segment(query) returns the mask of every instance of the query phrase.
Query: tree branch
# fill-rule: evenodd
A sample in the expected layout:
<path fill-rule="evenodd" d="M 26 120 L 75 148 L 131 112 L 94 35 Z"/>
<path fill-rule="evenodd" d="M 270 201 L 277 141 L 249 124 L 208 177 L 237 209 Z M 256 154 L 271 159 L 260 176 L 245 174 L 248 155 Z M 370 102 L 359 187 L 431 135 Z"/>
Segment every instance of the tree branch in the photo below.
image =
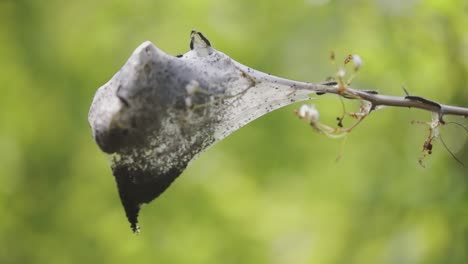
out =
<path fill-rule="evenodd" d="M 437 125 L 443 124 L 442 118 L 446 115 L 468 116 L 468 108 L 445 105 L 416 96 L 398 97 L 378 94 L 374 92 L 350 88 L 341 81 L 336 83 L 318 84 L 294 81 L 270 75 L 250 68 L 235 61 L 225 54 L 212 48 L 210 42 L 199 32 L 191 31 L 190 51 L 182 55 L 172 56 L 161 51 L 150 42 L 145 42 L 136 49 L 126 63 L 108 82 L 98 89 L 89 112 L 89 120 L 94 138 L 101 150 L 111 155 L 111 167 L 117 183 L 119 194 L 127 216 L 133 230 L 138 231 L 137 221 L 141 204 L 148 203 L 161 194 L 184 170 L 190 162 L 206 149 L 246 124 L 265 114 L 292 103 L 309 99 L 311 95 L 328 93 L 340 95 L 344 98 L 361 100 L 369 105 L 361 108 L 361 112 L 354 115 L 358 120 L 355 125 L 343 132 L 348 132 L 373 110 L 382 106 L 391 106 L 417 108 L 437 113 Z M 310 122 L 314 122 L 318 116 L 309 111 Z"/>

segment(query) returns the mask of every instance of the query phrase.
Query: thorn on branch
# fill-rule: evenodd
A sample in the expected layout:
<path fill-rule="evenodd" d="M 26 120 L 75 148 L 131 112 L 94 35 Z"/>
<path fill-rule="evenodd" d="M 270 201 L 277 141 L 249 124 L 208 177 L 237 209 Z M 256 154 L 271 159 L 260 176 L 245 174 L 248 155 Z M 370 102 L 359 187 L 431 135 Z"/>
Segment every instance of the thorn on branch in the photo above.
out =
<path fill-rule="evenodd" d="M 370 94 L 376 94 L 374 95 L 379 94 L 378 91 L 374 90 L 373 90 L 361 90 L 364 92 Z"/>
<path fill-rule="evenodd" d="M 406 95 L 407 96 L 409 96 L 410 95 L 406 88 L 403 86 L 402 87 L 402 88 L 404 92 Z"/>
<path fill-rule="evenodd" d="M 330 86 L 334 86 L 338 84 L 336 81 L 327 81 L 329 82 L 321 83 L 321 85 Z"/>
<path fill-rule="evenodd" d="M 418 96 L 407 95 L 406 97 L 405 95 L 405 99 L 410 100 L 417 101 L 424 104 L 431 105 L 439 109 L 441 109 L 441 105 L 439 103 L 426 99 L 422 97 Z"/>

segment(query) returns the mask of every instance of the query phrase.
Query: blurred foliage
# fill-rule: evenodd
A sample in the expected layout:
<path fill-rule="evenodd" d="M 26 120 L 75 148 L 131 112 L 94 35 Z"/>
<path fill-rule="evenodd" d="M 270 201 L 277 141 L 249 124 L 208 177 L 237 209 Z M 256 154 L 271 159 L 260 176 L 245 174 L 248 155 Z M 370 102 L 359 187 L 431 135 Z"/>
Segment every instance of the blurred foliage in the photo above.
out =
<path fill-rule="evenodd" d="M 0 219 L 0 263 L 389 263 L 467 263 L 468 257 L 468 169 L 457 164 L 440 143 L 436 144 L 424 170 L 417 162 L 427 131 L 427 127 L 410 124 L 411 120 L 430 120 L 430 114 L 421 111 L 404 109 L 384 109 L 372 115 L 343 142 L 318 135 L 292 114 L 297 104 L 272 113 L 238 131 L 205 153 L 157 200 L 144 208 L 141 217 L 142 234 L 132 235 L 120 203 L 113 178 L 104 156 L 93 142 L 87 122 L 87 112 L 96 89 L 108 80 L 120 68 L 137 45 L 149 39 L 167 53 L 178 54 L 188 50 L 189 34 L 192 27 L 202 31 L 216 47 L 243 63 L 264 71 L 294 79 L 319 82 L 335 72 L 329 61 L 330 49 L 343 58 L 348 54 L 361 54 L 365 64 L 354 85 L 368 89 L 377 89 L 382 93 L 403 95 L 402 85 L 412 93 L 450 104 L 468 106 L 468 3 L 464 0 L 374 0 L 227 1 L 193 0 L 155 1 L 67 1 L 1 0 L 0 5 L 0 77 L 2 84 L 0 99 L 0 207 L 4 213 Z M 468 167 L 467 133 L 452 124 L 441 131 L 445 141 Z M 331 95 L 313 101 L 321 112 L 321 118 L 332 123 L 341 112 L 339 100 Z M 454 121 L 468 123 L 460 118 L 450 118 Z"/>

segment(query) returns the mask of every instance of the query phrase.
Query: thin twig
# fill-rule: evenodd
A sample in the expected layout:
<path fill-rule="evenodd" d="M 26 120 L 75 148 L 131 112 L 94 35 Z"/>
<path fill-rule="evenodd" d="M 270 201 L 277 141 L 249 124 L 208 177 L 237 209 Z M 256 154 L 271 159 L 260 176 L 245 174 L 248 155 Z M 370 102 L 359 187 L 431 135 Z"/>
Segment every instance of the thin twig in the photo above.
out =
<path fill-rule="evenodd" d="M 444 147 L 449 153 L 458 163 L 464 167 L 465 166 L 463 162 L 459 159 L 456 156 L 448 147 L 444 141 L 441 134 L 440 136 L 439 134 L 439 138 L 442 143 Z"/>
<path fill-rule="evenodd" d="M 360 99 L 368 101 L 373 105 L 373 109 L 378 106 L 385 106 L 400 107 L 415 108 L 438 113 L 440 118 L 446 115 L 456 115 L 465 117 L 468 117 L 468 108 L 461 107 L 442 104 L 429 100 L 425 99 L 422 97 L 416 97 L 421 99 L 420 100 L 410 99 L 414 97 L 407 98 L 408 96 L 403 97 L 399 96 L 394 96 L 371 93 L 361 90 L 353 88 L 347 88 L 345 94 L 340 93 L 338 86 L 328 86 L 316 84 L 308 84 L 311 90 L 316 90 L 322 93 L 327 93 L 336 94 L 348 99 Z M 307 88 L 307 84 L 303 87 L 298 88 Z"/>
<path fill-rule="evenodd" d="M 468 134 L 468 127 L 464 126 L 464 125 L 457 122 L 456 122 L 450 121 L 452 122 L 446 122 L 446 124 L 453 124 L 458 126 L 465 130 L 465 132 L 467 132 Z"/>

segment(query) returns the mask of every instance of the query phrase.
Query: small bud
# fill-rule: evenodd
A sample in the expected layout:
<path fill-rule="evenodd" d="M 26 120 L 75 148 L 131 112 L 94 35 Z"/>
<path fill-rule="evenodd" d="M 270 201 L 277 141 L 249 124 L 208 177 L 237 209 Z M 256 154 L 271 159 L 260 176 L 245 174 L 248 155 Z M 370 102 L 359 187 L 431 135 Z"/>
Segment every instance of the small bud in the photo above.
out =
<path fill-rule="evenodd" d="M 297 113 L 300 118 L 304 118 L 306 115 L 307 109 L 308 111 L 308 106 L 306 105 L 302 105 Z"/>
<path fill-rule="evenodd" d="M 314 105 L 302 105 L 298 111 L 297 110 L 297 114 L 301 119 L 305 119 L 307 122 L 318 121 L 319 117 L 319 113 L 315 107 Z"/>
<path fill-rule="evenodd" d="M 363 62 L 362 58 L 358 55 L 356 54 L 352 56 L 352 60 L 354 65 L 354 70 L 357 71 L 359 70 Z"/>
<path fill-rule="evenodd" d="M 353 59 L 353 55 L 349 55 L 345 57 L 344 63 L 345 65 L 349 63 Z"/>
<path fill-rule="evenodd" d="M 337 73 L 337 77 L 340 78 L 344 78 L 346 74 L 346 73 L 345 69 L 340 67 Z"/>

